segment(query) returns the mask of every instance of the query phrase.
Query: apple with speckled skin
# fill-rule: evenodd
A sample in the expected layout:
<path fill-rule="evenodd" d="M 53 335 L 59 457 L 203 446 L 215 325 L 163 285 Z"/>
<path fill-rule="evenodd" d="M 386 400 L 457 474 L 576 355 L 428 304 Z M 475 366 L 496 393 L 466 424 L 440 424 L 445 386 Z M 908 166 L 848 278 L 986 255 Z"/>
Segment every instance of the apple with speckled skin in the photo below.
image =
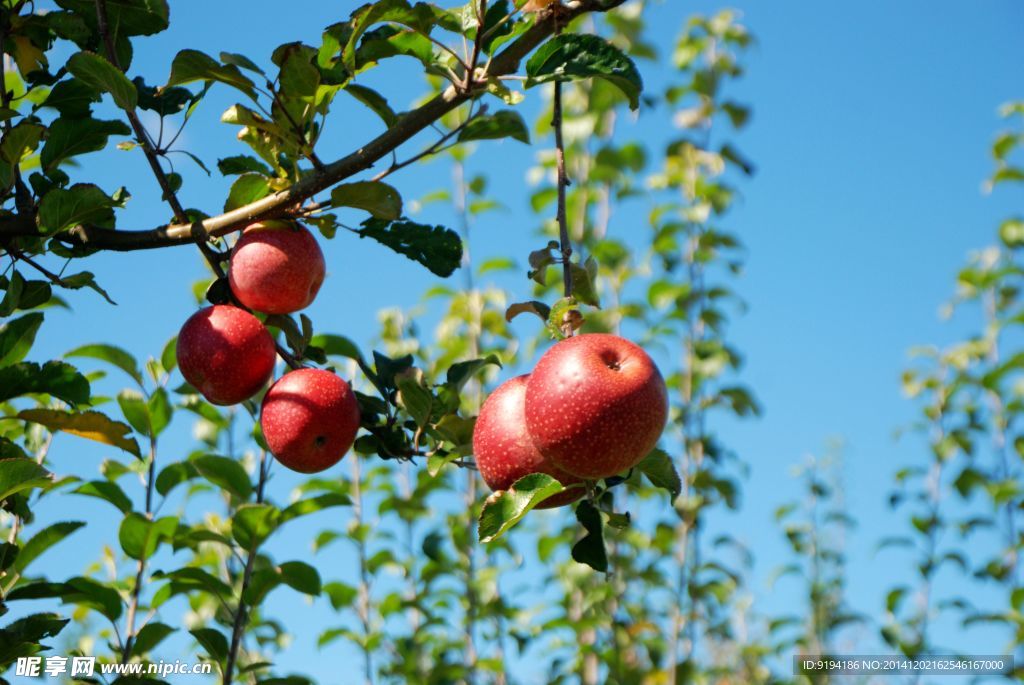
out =
<path fill-rule="evenodd" d="M 232 250 L 228 275 L 231 288 L 240 303 L 253 310 L 273 314 L 289 314 L 305 308 L 313 302 L 324 280 L 326 267 L 323 254 L 315 238 L 306 228 L 290 222 L 269 221 L 251 225 L 246 229 Z"/>
<path fill-rule="evenodd" d="M 287 468 L 302 473 L 314 473 L 322 471 L 339 462 L 352 446 L 360 423 L 360 410 L 354 393 L 349 384 L 329 370 L 304 368 L 287 373 L 274 384 L 264 397 L 260 421 L 265 441 L 274 457 Z"/>
<path fill-rule="evenodd" d="M 525 423 L 534 445 L 555 466 L 577 477 L 594 480 L 621 474 L 636 465 L 655 447 L 667 420 L 667 390 L 664 380 L 651 358 L 637 345 L 619 336 L 595 333 L 580 335 L 558 342 L 541 357 L 527 382 L 525 398 Z"/>
<path fill-rule="evenodd" d="M 474 428 L 473 437 L 473 446 L 476 464 L 483 479 L 493 491 L 507 490 L 519 479 L 532 473 L 543 473 L 551 476 L 567 487 L 582 482 L 579 478 L 574 477 L 551 464 L 534 446 L 525 426 L 524 403 L 528 374 L 509 379 L 490 394 L 482 407 Z M 553 508 L 574 502 L 583 495 L 583 487 L 577 487 L 547 498 L 536 508 Z"/>
<path fill-rule="evenodd" d="M 237 404 L 254 395 L 271 379 L 276 356 L 275 344 L 270 334 L 257 318 L 240 308 L 228 305 L 216 305 L 202 309 L 191 316 L 180 329 L 176 345 L 177 362 L 184 378 L 210 402 L 219 405 Z"/>

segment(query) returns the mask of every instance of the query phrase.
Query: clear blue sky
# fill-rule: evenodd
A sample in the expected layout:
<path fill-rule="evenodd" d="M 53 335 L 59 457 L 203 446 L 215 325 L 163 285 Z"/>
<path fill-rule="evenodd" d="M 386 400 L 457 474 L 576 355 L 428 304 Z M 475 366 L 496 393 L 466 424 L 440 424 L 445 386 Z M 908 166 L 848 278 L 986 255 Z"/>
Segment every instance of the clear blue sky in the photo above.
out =
<path fill-rule="evenodd" d="M 747 57 L 748 74 L 732 93 L 754 107 L 753 123 L 738 142 L 758 168 L 730 221 L 749 249 L 748 270 L 738 286 L 750 309 L 731 328 L 732 341 L 747 357 L 743 376 L 766 408 L 762 419 L 729 426 L 725 440 L 752 466 L 740 518 L 722 520 L 751 545 L 757 559 L 755 588 L 764 595 L 766 611 L 785 609 L 793 593 L 768 594 L 763 580 L 783 558 L 783 542 L 770 517 L 774 507 L 798 494 L 789 469 L 807 452 L 821 452 L 829 436 L 846 439 L 846 501 L 861 524 L 851 544 L 851 601 L 861 611 L 878 615 L 893 564 L 872 554 L 872 544 L 898 524 L 884 507 L 895 467 L 925 459 L 915 440 L 894 441 L 893 432 L 913 419 L 913 407 L 900 396 L 899 377 L 913 345 L 954 341 L 966 328 L 939 321 L 938 307 L 951 296 L 954 276 L 969 250 L 990 243 L 999 220 L 1021 205 L 1020 190 L 983 196 L 980 184 L 990 170 L 989 144 L 998 128 L 997 105 L 1024 95 L 1019 53 L 1024 6 L 1008 0 L 975 3 L 914 1 L 857 3 L 665 1 L 649 9 L 653 36 L 664 51 L 690 13 L 737 6 L 758 41 Z M 194 307 L 189 284 L 204 273 L 196 251 L 188 247 L 147 253 L 98 255 L 88 265 L 119 305 L 112 308 L 87 291 L 70 295 L 75 313 L 51 313 L 33 355 L 41 361 L 83 343 L 112 339 L 141 357 L 157 353 Z M 347 12 L 349 3 L 295 2 L 287 12 L 275 11 L 276 4 L 222 0 L 212 4 L 174 3 L 171 32 L 138 43 L 131 72 L 162 83 L 174 52 L 185 47 L 242 52 L 266 64 L 272 46 L 295 39 L 316 44 L 321 29 Z M 319 327 L 367 343 L 376 331 L 375 311 L 384 306 L 410 307 L 433 281 L 429 274 L 374 244 L 341 235 L 325 247 L 330 275 L 310 314 Z M 481 147 L 470 165 L 489 174 L 509 212 L 489 214 L 476 230 L 475 257 L 527 253 L 537 221 L 529 213 L 525 176 L 537 149 L 509 142 Z M 126 183 L 134 196 L 121 226 L 147 228 L 165 214 L 140 155 L 121 152 L 100 157 L 86 169 L 108 190 Z M 200 108 L 182 143 L 208 163 L 243 150 L 218 116 L 232 101 L 216 91 Z M 325 159 L 350 150 L 380 128 L 372 116 L 352 104 L 329 124 Z M 184 202 L 216 214 L 228 184 L 216 174 L 209 180 L 178 160 L 187 173 Z M 337 684 L 337 660 L 315 662 L 315 636 L 301 635 L 280 663 Z M 53 451 L 56 468 L 81 474 L 98 465 L 101 452 L 62 436 Z M 446 183 L 446 168 L 415 166 L 393 180 L 409 199 Z M 70 517 L 110 516 L 105 504 L 69 498 L 40 515 L 40 523 Z M 409 105 L 420 93 L 394 71 L 375 81 L 397 108 Z M 298 626 L 328 614 L 318 609 L 310 616 L 281 591 L 273 605 Z M 92 529 L 74 538 L 83 555 L 94 553 L 107 531 Z M 625 236 L 645 230 L 641 217 L 619 216 L 613 229 Z M 83 570 L 90 559 L 48 558 L 49 570 Z M 341 544 L 324 561 L 341 569 L 355 563 Z M 305 552 L 279 541 L 270 550 L 282 559 Z M 500 282 L 519 296 L 528 293 L 525 279 Z M 658 67 L 642 66 L 651 87 L 664 80 Z M 417 218 L 451 223 L 451 217 L 433 210 Z M 369 289 L 366 281 L 394 273 L 380 288 Z M 286 499 L 287 479 L 279 478 L 279 499 Z"/>

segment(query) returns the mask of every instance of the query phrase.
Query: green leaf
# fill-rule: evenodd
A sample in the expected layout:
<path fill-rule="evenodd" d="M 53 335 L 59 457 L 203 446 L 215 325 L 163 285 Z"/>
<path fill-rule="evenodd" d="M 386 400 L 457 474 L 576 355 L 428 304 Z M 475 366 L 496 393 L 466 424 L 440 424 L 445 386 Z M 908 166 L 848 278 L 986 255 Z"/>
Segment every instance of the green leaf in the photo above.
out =
<path fill-rule="evenodd" d="M 551 312 L 551 308 L 545 303 L 538 301 L 528 301 L 530 302 L 515 303 L 507 307 L 505 315 L 506 321 L 510 322 L 517 316 L 524 313 L 530 313 L 536 315 L 546 322 Z"/>
<path fill-rule="evenodd" d="M 490 115 L 477 117 L 468 122 L 458 136 L 458 141 L 463 142 L 478 140 L 512 138 L 526 144 L 530 143 L 529 131 L 522 117 L 519 113 L 509 110 L 502 110 Z"/>
<path fill-rule="evenodd" d="M 319 596 L 322 588 L 320 575 L 314 567 L 301 561 L 292 561 L 281 564 L 279 568 L 283 582 L 298 591 L 311 596 Z"/>
<path fill-rule="evenodd" d="M 600 307 L 600 302 L 596 288 L 596 279 L 598 266 L 593 257 L 588 257 L 582 266 L 575 263 L 571 264 L 572 284 L 572 295 L 579 302 L 596 307 Z"/>
<path fill-rule="evenodd" d="M 24 156 L 36 150 L 46 130 L 42 125 L 22 121 L 4 134 L 0 147 L 0 176 L 0 189 L 10 188 L 14 182 L 14 172 Z"/>
<path fill-rule="evenodd" d="M 85 525 L 82 521 L 66 521 L 52 524 L 32 536 L 22 547 L 12 568 L 21 575 L 29 564 L 47 550 L 55 545 L 65 538 Z"/>
<path fill-rule="evenodd" d="M 293 46 L 289 49 L 280 66 L 279 81 L 282 96 L 296 98 L 306 102 L 312 103 L 316 95 L 320 82 L 320 73 L 314 65 L 315 52 L 312 48 L 300 45 Z"/>
<path fill-rule="evenodd" d="M 138 94 L 134 84 L 127 78 L 123 72 L 100 55 L 86 51 L 82 51 L 69 58 L 67 62 L 67 69 L 80 81 L 93 88 L 110 94 L 119 108 L 126 110 L 134 109 L 138 103 Z"/>
<path fill-rule="evenodd" d="M 351 21 L 351 33 L 342 51 L 342 62 L 350 73 L 356 73 L 356 47 L 364 33 L 374 24 L 385 22 L 393 22 L 407 26 L 421 33 L 429 33 L 435 21 L 435 15 L 431 8 L 424 3 L 418 3 L 414 6 L 410 6 L 407 0 L 379 0 L 374 3 L 366 5 L 353 13 Z"/>
<path fill-rule="evenodd" d="M 480 358 L 457 363 L 452 365 L 448 370 L 446 376 L 446 384 L 456 392 L 460 392 L 468 381 L 475 375 L 488 366 L 492 365 L 502 368 L 501 360 L 495 354 L 491 354 L 484 358 Z"/>
<path fill-rule="evenodd" d="M 137 512 L 129 512 L 122 521 L 118 536 L 121 547 L 128 556 L 137 560 L 143 560 L 152 556 L 161 542 L 171 539 L 176 529 L 178 521 L 176 517 L 171 516 L 152 521 Z"/>
<path fill-rule="evenodd" d="M 37 645 L 45 649 L 49 647 L 40 644 L 46 638 L 57 636 L 71 619 L 65 619 L 54 613 L 37 613 L 13 621 L 4 627 L 0 632 L 3 636 L 4 644 L 0 657 L 7 668 L 17 656 L 31 656 L 35 651 Z M 22 645 L 33 651 L 22 654 L 15 651 L 18 645 Z"/>
<path fill-rule="evenodd" d="M 53 188 L 42 199 L 39 210 L 39 229 L 45 235 L 52 235 L 79 225 L 92 225 L 109 228 L 114 224 L 114 201 L 97 186 L 90 184 L 76 184 L 68 188 Z"/>
<path fill-rule="evenodd" d="M 525 476 L 516 481 L 509 490 L 496 492 L 485 502 L 480 516 L 478 530 L 479 540 L 485 544 L 499 538 L 516 524 L 532 509 L 549 497 L 563 492 L 565 488 L 554 478 L 548 475 L 536 473 Z"/>
<path fill-rule="evenodd" d="M 236 461 L 225 457 L 213 455 L 206 455 L 191 460 L 199 474 L 215 485 L 227 491 L 241 500 L 247 500 L 252 493 L 252 486 L 249 476 L 241 465 Z"/>
<path fill-rule="evenodd" d="M 160 358 L 160 362 L 165 372 L 170 373 L 177 367 L 176 347 L 177 341 L 177 336 L 175 335 L 166 343 Z"/>
<path fill-rule="evenodd" d="M 171 72 L 167 83 L 164 88 L 191 83 L 199 81 L 223 83 L 242 92 L 255 101 L 256 97 L 254 83 L 232 64 L 223 65 L 204 53 L 196 50 L 187 49 L 179 52 L 175 57 L 172 63 Z"/>
<path fill-rule="evenodd" d="M 117 401 L 125 418 L 135 431 L 145 436 L 151 436 L 152 431 L 148 408 L 142 395 L 136 391 L 127 389 L 118 394 Z"/>
<path fill-rule="evenodd" d="M 553 81 L 566 81 L 591 78 L 605 79 L 623 92 L 629 100 L 631 109 L 639 108 L 639 97 L 643 89 L 642 76 L 633 61 L 623 52 L 602 38 L 592 34 L 577 34 L 567 33 L 555 37 L 542 45 L 529 59 L 526 66 L 527 80 L 526 87 Z"/>
<path fill-rule="evenodd" d="M 393 126 L 398 120 L 398 116 L 390 106 L 385 98 L 376 91 L 364 86 L 356 84 L 350 84 L 345 87 L 345 92 L 369 108 L 389 127 Z"/>
<path fill-rule="evenodd" d="M 373 218 L 364 221 L 358 232 L 361 237 L 368 237 L 425 266 L 433 273 L 442 277 L 448 277 L 460 266 L 463 253 L 462 243 L 457 233 L 442 226 L 429 226 L 408 221 L 390 223 L 380 219 Z"/>
<path fill-rule="evenodd" d="M 572 558 L 580 563 L 585 564 L 598 571 L 604 573 L 608 572 L 608 561 L 603 538 L 603 524 L 600 511 L 593 506 L 588 500 L 583 500 L 577 507 L 576 513 L 577 519 L 583 526 L 586 531 L 586 535 L 574 545 L 571 551 Z"/>
<path fill-rule="evenodd" d="M 402 197 L 397 190 L 388 184 L 377 181 L 363 181 L 336 186 L 331 193 L 331 203 L 338 207 L 351 207 L 367 211 L 375 218 L 386 220 L 396 220 L 401 217 L 403 209 Z"/>
<path fill-rule="evenodd" d="M 106 0 L 108 25 L 115 28 L 120 36 L 152 35 L 168 28 L 169 8 L 166 0 Z M 95 3 L 91 0 L 57 0 L 57 5 L 65 9 L 72 10 L 76 16 L 85 17 L 91 26 L 95 26 Z"/>
<path fill-rule="evenodd" d="M 0 502 L 15 494 L 30 489 L 44 486 L 52 483 L 52 474 L 32 459 L 15 458 L 0 460 Z"/>
<path fill-rule="evenodd" d="M 37 363 L 23 362 L 0 368 L 0 402 L 28 394 L 47 394 L 73 405 L 89 403 L 90 395 L 89 381 L 70 365 L 62 362 L 51 361 L 40 367 Z"/>
<path fill-rule="evenodd" d="M 364 360 L 357 345 L 350 339 L 344 336 L 329 334 L 318 334 L 311 339 L 310 345 L 322 349 L 328 356 L 339 356 L 359 361 Z"/>
<path fill-rule="evenodd" d="M 252 173 L 245 173 L 238 177 L 232 185 L 227 199 L 224 206 L 224 211 L 229 211 L 263 198 L 270 194 L 270 188 L 268 178 Z"/>
<path fill-rule="evenodd" d="M 176 629 L 159 622 L 149 622 L 137 634 L 132 646 L 132 653 L 140 655 L 145 654 L 153 650 L 161 642 L 172 633 L 176 631 Z"/>
<path fill-rule="evenodd" d="M 280 523 L 284 523 L 299 517 L 315 513 L 330 508 L 341 506 L 348 506 L 352 503 L 349 497 L 340 493 L 326 493 L 313 497 L 306 497 L 295 502 L 284 509 L 280 516 Z"/>
<path fill-rule="evenodd" d="M 150 396 L 147 402 L 147 408 L 153 437 L 159 436 L 166 428 L 169 424 L 173 413 L 173 409 L 170 402 L 167 392 L 163 387 L 158 387 Z"/>
<path fill-rule="evenodd" d="M 61 116 L 50 125 L 46 141 L 40 154 L 40 161 L 44 171 L 52 171 L 64 161 L 72 157 L 104 149 L 110 136 L 115 135 L 126 136 L 131 134 L 130 128 L 122 122 L 86 118 Z"/>
<path fill-rule="evenodd" d="M 254 551 L 270 535 L 274 532 L 280 523 L 281 511 L 272 505 L 266 504 L 245 504 L 238 508 L 232 520 L 232 536 L 243 548 L 249 551 Z"/>
<path fill-rule="evenodd" d="M 128 425 L 111 419 L 100 412 L 90 411 L 78 413 L 49 409 L 29 409 L 21 411 L 17 416 L 21 419 L 41 424 L 51 431 L 63 431 L 84 438 L 119 448 L 141 458 L 139 447 L 135 439 L 127 437 L 132 430 Z"/>
<path fill-rule="evenodd" d="M 198 472 L 191 462 L 175 462 L 164 467 L 160 472 L 156 480 L 156 487 L 157 491 L 161 496 L 165 496 L 177 486 L 199 476 Z"/>
<path fill-rule="evenodd" d="M 92 103 L 100 102 L 101 97 L 98 91 L 79 80 L 73 78 L 62 81 L 52 88 L 43 106 L 57 109 L 60 115 L 72 118 L 86 118 L 90 116 Z"/>
<path fill-rule="evenodd" d="M 188 631 L 206 651 L 209 656 L 219 663 L 223 663 L 226 659 L 229 647 L 227 639 L 223 634 L 216 630 L 211 628 L 201 628 Z"/>
<path fill-rule="evenodd" d="M 96 283 L 94 276 L 91 272 L 83 272 L 61 278 L 61 285 L 66 288 L 73 289 L 79 289 L 85 287 L 89 288 L 100 294 L 109 304 L 116 305 L 107 292 Z"/>
<path fill-rule="evenodd" d="M 187 89 L 180 87 L 159 89 L 155 87 L 147 85 L 142 77 L 136 77 L 132 82 L 138 94 L 138 108 L 155 112 L 163 117 L 169 116 L 180 113 L 199 100 L 204 94 L 195 95 Z"/>
<path fill-rule="evenodd" d="M 120 594 L 113 588 L 90 578 L 80 577 L 75 577 L 65 583 L 63 591 L 60 596 L 64 602 L 77 604 L 93 608 L 112 621 L 116 621 L 121 616 L 123 608 Z"/>
<path fill-rule="evenodd" d="M 249 172 L 268 177 L 273 175 L 272 170 L 262 162 L 252 156 L 244 155 L 237 155 L 218 160 L 217 166 L 221 173 L 226 176 L 231 175 L 239 175 Z"/>
<path fill-rule="evenodd" d="M 8 366 L 22 361 L 30 350 L 35 339 L 37 332 L 43 321 L 43 313 L 32 313 L 0 325 L 0 367 Z"/>
<path fill-rule="evenodd" d="M 230 64 L 259 74 L 265 76 L 265 72 L 255 63 L 250 59 L 244 55 L 238 53 L 220 52 L 219 56 L 221 61 L 225 64 Z"/>
<path fill-rule="evenodd" d="M 675 468 L 671 458 L 666 452 L 660 449 L 654 449 L 636 466 L 654 486 L 668 491 L 673 502 L 682 492 L 682 482 Z"/>
<path fill-rule="evenodd" d="M 132 510 L 132 503 L 130 499 L 124 492 L 121 487 L 114 482 L 105 480 L 101 481 L 94 481 L 86 482 L 71 492 L 75 494 L 94 497 L 104 500 L 112 504 L 116 507 L 124 514 Z"/>
<path fill-rule="evenodd" d="M 398 401 L 421 429 L 429 423 L 434 399 L 432 392 L 427 388 L 423 378 L 422 370 L 415 368 L 411 368 L 395 375 L 395 382 L 399 392 Z"/>

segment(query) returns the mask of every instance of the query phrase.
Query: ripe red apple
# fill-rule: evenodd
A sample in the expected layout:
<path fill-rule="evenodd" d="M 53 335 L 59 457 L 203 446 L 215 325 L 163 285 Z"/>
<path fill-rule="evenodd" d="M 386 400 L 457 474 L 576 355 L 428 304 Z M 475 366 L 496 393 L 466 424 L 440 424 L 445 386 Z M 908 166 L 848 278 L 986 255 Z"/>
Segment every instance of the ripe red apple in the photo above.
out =
<path fill-rule="evenodd" d="M 491 393 L 482 407 L 474 428 L 473 445 L 476 463 L 484 480 L 492 490 L 507 490 L 519 479 L 532 473 L 543 473 L 554 477 L 565 486 L 581 483 L 580 479 L 572 476 L 556 467 L 535 448 L 526 429 L 524 413 L 524 404 L 528 375 L 522 375 L 508 380 Z M 566 492 L 547 498 L 536 508 L 553 508 L 574 502 L 584 494 L 583 488 L 572 488 Z"/>
<path fill-rule="evenodd" d="M 667 391 L 663 378 L 651 358 L 637 345 L 621 337 L 607 334 L 584 334 L 558 342 L 541 357 L 527 383 L 525 402 L 526 426 L 536 448 L 556 466 L 573 475 L 590 480 L 610 477 L 625 472 L 644 458 L 656 445 L 667 420 Z"/>
<path fill-rule="evenodd" d="M 360 424 L 360 410 L 354 393 L 349 384 L 331 371 L 305 368 L 287 373 L 274 384 L 264 397 L 260 421 L 266 443 L 277 460 L 290 469 L 303 473 L 313 473 L 325 470 L 340 461 L 353 444 Z"/>
<path fill-rule="evenodd" d="M 219 405 L 235 404 L 249 398 L 261 389 L 271 378 L 276 356 L 275 344 L 270 334 L 257 318 L 242 309 L 228 305 L 217 305 L 202 309 L 191 316 L 180 329 L 176 347 L 178 364 L 184 378 L 210 402 Z"/>
<path fill-rule="evenodd" d="M 235 245 L 230 258 L 229 280 L 232 291 L 241 303 L 253 310 L 273 314 L 288 314 L 305 308 L 311 304 L 323 283 L 325 272 L 325 260 L 317 241 L 306 228 L 290 222 L 270 221 L 249 226 Z"/>

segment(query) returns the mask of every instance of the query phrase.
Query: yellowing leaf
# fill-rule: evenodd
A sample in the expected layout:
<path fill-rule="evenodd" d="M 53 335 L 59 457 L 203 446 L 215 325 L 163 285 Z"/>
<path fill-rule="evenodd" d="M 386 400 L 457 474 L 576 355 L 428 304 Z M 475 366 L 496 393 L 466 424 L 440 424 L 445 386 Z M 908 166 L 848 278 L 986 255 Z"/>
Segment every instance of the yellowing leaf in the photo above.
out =
<path fill-rule="evenodd" d="M 141 457 L 138 444 L 134 438 L 130 438 L 131 429 L 128 425 L 111 419 L 102 413 L 94 411 L 87 411 L 79 413 L 48 409 L 28 409 L 20 412 L 17 417 L 23 420 L 41 424 L 51 431 L 61 431 L 94 441 L 117 447 L 132 454 L 137 457 Z"/>

